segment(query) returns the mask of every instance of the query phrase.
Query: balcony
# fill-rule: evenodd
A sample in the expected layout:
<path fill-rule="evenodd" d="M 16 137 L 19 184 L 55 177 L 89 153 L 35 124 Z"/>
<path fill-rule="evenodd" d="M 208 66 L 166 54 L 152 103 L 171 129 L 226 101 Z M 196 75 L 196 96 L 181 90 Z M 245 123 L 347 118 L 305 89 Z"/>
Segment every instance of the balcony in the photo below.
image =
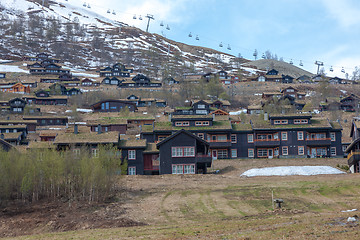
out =
<path fill-rule="evenodd" d="M 309 146 L 327 146 L 331 144 L 331 138 L 306 138 L 306 145 Z"/>
<path fill-rule="evenodd" d="M 355 163 L 360 161 L 360 151 L 352 151 L 348 154 L 347 158 L 348 160 L 348 164 L 350 165 L 354 165 Z"/>
<path fill-rule="evenodd" d="M 257 147 L 275 147 L 280 146 L 280 139 L 254 139 L 254 145 Z"/>
<path fill-rule="evenodd" d="M 208 155 L 201 154 L 197 154 L 195 157 L 196 162 L 199 163 L 208 163 L 212 161 L 212 157 Z"/>
<path fill-rule="evenodd" d="M 210 144 L 210 148 L 226 147 L 231 147 L 231 140 L 208 140 L 208 141 Z"/>

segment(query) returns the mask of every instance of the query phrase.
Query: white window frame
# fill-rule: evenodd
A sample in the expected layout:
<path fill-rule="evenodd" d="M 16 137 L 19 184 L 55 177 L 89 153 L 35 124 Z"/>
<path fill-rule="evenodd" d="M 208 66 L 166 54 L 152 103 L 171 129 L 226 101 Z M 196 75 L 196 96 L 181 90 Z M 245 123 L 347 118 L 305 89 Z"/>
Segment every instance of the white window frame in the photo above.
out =
<path fill-rule="evenodd" d="M 237 143 L 237 135 L 235 134 L 231 134 L 231 143 Z"/>
<path fill-rule="evenodd" d="M 298 146 L 298 155 L 305 155 L 305 147 L 303 146 Z M 301 152 L 302 150 L 302 154 Z"/>
<path fill-rule="evenodd" d="M 332 147 L 331 146 L 330 151 L 331 156 L 336 156 L 336 147 Z"/>
<path fill-rule="evenodd" d="M 330 132 L 330 135 L 331 141 L 336 141 L 336 133 L 334 132 Z"/>
<path fill-rule="evenodd" d="M 233 158 L 237 158 L 237 149 L 231 149 L 231 157 Z"/>
<path fill-rule="evenodd" d="M 254 149 L 253 148 L 249 148 L 248 151 L 248 157 L 250 158 L 254 158 Z"/>
<path fill-rule="evenodd" d="M 286 156 L 290 153 L 287 151 L 289 151 L 287 146 L 283 146 L 282 149 L 282 155 Z M 283 150 L 287 149 L 286 150 L 286 151 Z"/>
<path fill-rule="evenodd" d="M 130 166 L 132 167 L 128 167 L 128 175 L 136 175 L 136 167 L 134 166 Z"/>
<path fill-rule="evenodd" d="M 248 143 L 253 143 L 254 141 L 254 135 L 253 134 L 249 134 L 248 133 L 247 138 Z"/>
<path fill-rule="evenodd" d="M 297 134 L 297 140 L 304 140 L 304 132 L 302 131 L 298 131 Z"/>
<path fill-rule="evenodd" d="M 287 141 L 288 139 L 288 132 L 281 132 L 281 140 L 283 141 Z M 285 136 L 287 137 L 285 138 L 284 136 Z M 286 134 L 284 135 L 282 134 Z"/>
<path fill-rule="evenodd" d="M 128 150 L 128 160 L 135 160 L 136 158 L 136 150 L 131 149 L 133 150 Z"/>

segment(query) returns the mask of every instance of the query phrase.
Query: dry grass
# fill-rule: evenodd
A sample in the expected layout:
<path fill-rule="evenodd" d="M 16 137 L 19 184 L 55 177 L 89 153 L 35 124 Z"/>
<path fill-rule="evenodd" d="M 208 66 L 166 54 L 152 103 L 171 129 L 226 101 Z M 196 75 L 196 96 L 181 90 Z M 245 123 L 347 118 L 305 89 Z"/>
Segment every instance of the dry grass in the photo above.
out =
<path fill-rule="evenodd" d="M 360 196 L 360 174 L 305 176 L 241 178 L 239 175 L 246 170 L 255 167 L 290 165 L 328 165 L 333 166 L 345 164 L 346 159 L 289 159 L 269 160 L 255 159 L 253 160 L 221 160 L 214 162 L 214 169 L 220 170 L 220 174 L 178 176 L 174 175 L 154 176 L 126 176 L 125 181 L 126 195 L 122 204 L 126 211 L 126 216 L 135 221 L 144 222 L 146 226 L 105 229 L 84 230 L 72 232 L 56 233 L 24 237 L 19 239 L 170 239 L 313 239 L 358 239 L 359 229 L 358 223 L 347 223 L 346 219 L 359 212 L 342 213 L 341 210 L 360 208 L 358 200 Z M 275 197 L 284 199 L 285 203 L 283 209 L 273 211 L 271 197 L 272 190 Z"/>

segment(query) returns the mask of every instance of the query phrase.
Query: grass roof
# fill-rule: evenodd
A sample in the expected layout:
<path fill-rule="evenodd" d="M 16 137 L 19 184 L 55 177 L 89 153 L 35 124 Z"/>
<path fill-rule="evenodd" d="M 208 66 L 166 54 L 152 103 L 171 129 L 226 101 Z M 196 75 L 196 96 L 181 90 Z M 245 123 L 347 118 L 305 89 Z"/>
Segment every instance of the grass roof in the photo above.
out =
<path fill-rule="evenodd" d="M 147 144 L 146 146 L 146 139 L 135 139 L 137 140 L 131 139 L 133 140 L 120 140 L 119 145 L 119 147 L 126 148 L 146 148 Z"/>
<path fill-rule="evenodd" d="M 155 122 L 155 126 L 154 129 L 159 131 L 170 130 L 179 130 L 183 129 L 188 130 L 230 130 L 231 128 L 231 126 L 230 121 L 214 121 L 212 126 L 200 126 L 182 127 L 178 127 L 172 126 L 172 123 L 170 122 Z"/>
<path fill-rule="evenodd" d="M 119 139 L 119 133 L 117 132 L 107 132 L 99 134 L 96 132 L 80 132 L 77 134 L 71 133 L 67 133 L 59 134 L 56 138 L 54 142 L 56 144 L 105 144 L 114 143 L 114 144 L 118 143 Z"/>

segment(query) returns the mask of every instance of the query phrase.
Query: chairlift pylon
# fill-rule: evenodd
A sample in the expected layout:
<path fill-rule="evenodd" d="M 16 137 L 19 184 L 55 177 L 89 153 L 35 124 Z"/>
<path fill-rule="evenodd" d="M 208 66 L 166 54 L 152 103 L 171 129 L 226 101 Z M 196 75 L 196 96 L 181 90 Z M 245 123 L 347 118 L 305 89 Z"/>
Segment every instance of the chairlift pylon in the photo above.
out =
<path fill-rule="evenodd" d="M 334 71 L 332 65 L 329 70 L 331 71 L 329 72 L 333 72 Z"/>
<path fill-rule="evenodd" d="M 222 41 L 221 43 L 220 41 L 219 47 L 223 47 Z"/>
<path fill-rule="evenodd" d="M 162 23 L 161 21 L 160 26 L 163 27 L 164 25 L 163 21 Z"/>
<path fill-rule="evenodd" d="M 196 40 L 199 40 L 198 34 L 196 37 Z"/>
<path fill-rule="evenodd" d="M 139 20 L 143 20 L 140 14 L 139 19 Z"/>
<path fill-rule="evenodd" d="M 137 19 L 136 14 L 135 16 L 134 14 L 133 19 Z"/>
<path fill-rule="evenodd" d="M 192 37 L 191 31 L 188 36 L 191 37 Z"/>
<path fill-rule="evenodd" d="M 170 28 L 168 24 L 166 28 L 168 30 L 170 30 Z"/>
<path fill-rule="evenodd" d="M 301 59 L 299 65 L 302 66 L 303 66 L 302 60 Z"/>

